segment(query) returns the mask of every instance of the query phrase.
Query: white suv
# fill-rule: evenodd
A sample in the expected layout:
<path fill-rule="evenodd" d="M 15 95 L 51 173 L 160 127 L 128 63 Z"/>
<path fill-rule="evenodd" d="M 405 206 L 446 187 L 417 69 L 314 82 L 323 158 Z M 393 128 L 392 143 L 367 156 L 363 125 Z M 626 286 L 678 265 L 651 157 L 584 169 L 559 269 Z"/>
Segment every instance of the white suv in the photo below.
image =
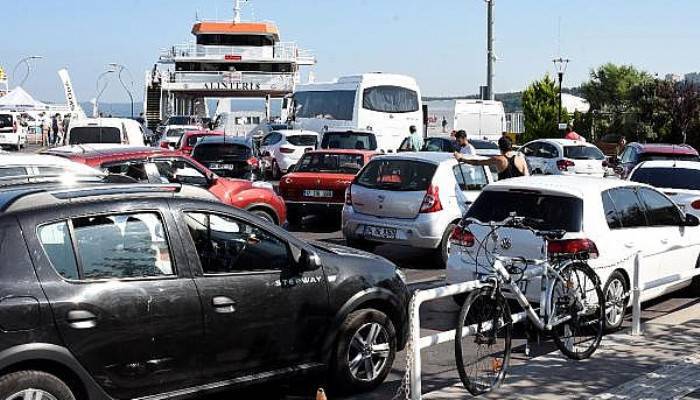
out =
<path fill-rule="evenodd" d="M 585 175 L 603 177 L 606 171 L 606 162 L 605 155 L 595 146 L 587 142 L 563 139 L 542 139 L 529 142 L 521 147 L 519 151 L 525 156 L 531 174 L 556 175 Z"/>
<path fill-rule="evenodd" d="M 503 180 L 488 186 L 468 211 L 466 217 L 482 221 L 501 221 L 512 213 L 539 221 L 535 229 L 567 231 L 562 241 L 554 244 L 560 253 L 575 252 L 585 249 L 591 253 L 590 265 L 600 277 L 608 304 L 606 322 L 607 329 L 617 329 L 622 323 L 633 275 L 635 254 L 641 250 L 640 284 L 690 271 L 698 266 L 700 251 L 700 230 L 697 217 L 684 215 L 677 206 L 662 193 L 647 185 L 615 179 L 561 176 L 540 176 Z M 475 280 L 488 264 L 482 243 L 489 230 L 485 227 L 471 224 L 467 233 L 458 227 L 453 234 L 447 268 L 447 280 L 451 283 Z M 490 236 L 488 249 L 505 256 L 520 256 L 530 259 L 545 259 L 545 251 L 542 240 L 528 231 L 520 229 L 501 229 L 496 238 Z M 641 292 L 641 300 L 645 301 L 690 284 L 689 280 L 664 285 Z M 539 302 L 540 285 L 538 279 L 525 283 L 524 292 L 531 301 Z M 700 282 L 696 279 L 693 284 L 700 296 Z"/>
<path fill-rule="evenodd" d="M 0 146 L 10 146 L 16 150 L 19 150 L 26 145 L 27 139 L 27 131 L 25 126 L 23 126 L 20 120 L 20 114 L 13 112 L 0 112 Z"/>
<path fill-rule="evenodd" d="M 473 166 L 463 163 L 458 163 L 450 153 L 421 152 L 403 152 L 405 153 L 376 156 L 361 170 L 346 192 L 346 200 L 342 213 L 342 231 L 349 245 L 364 248 L 370 248 L 379 243 L 388 243 L 437 250 L 443 262 L 447 260 L 450 234 L 468 208 L 485 186 L 492 182 L 493 178 L 488 169 L 482 166 Z"/>
<path fill-rule="evenodd" d="M 318 133 L 306 130 L 278 130 L 269 133 L 263 137 L 260 146 L 260 152 L 263 158 L 264 164 L 263 168 L 270 171 L 273 179 L 278 179 L 284 173 L 286 173 L 297 164 L 305 152 L 316 149 L 318 142 Z"/>

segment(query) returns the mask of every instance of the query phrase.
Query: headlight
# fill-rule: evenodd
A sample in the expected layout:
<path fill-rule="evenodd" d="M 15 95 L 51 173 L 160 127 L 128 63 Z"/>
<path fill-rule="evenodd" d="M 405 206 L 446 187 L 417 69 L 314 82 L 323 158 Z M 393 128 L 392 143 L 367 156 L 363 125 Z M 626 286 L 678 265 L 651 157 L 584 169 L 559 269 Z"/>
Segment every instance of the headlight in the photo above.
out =
<path fill-rule="evenodd" d="M 407 282 L 406 276 L 404 272 L 398 268 L 396 268 L 396 272 L 397 276 L 401 279 L 404 284 L 408 283 Z"/>

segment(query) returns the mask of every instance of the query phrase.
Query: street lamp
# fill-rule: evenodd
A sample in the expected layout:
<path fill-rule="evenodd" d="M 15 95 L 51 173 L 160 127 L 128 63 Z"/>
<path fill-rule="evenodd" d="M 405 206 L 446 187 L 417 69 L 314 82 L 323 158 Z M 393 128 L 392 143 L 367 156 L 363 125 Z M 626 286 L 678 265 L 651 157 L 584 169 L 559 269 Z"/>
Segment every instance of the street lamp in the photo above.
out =
<path fill-rule="evenodd" d="M 110 63 L 109 66 L 115 69 L 118 69 L 118 78 L 120 83 L 129 96 L 131 103 L 131 118 L 134 118 L 134 101 L 132 92 L 129 89 L 124 82 L 122 78 L 122 71 L 126 70 L 131 80 L 131 85 L 133 88 L 133 78 L 129 70 L 124 65 L 116 63 Z"/>
<path fill-rule="evenodd" d="M 29 76 L 31 68 L 29 61 L 43 58 L 43 56 L 37 55 L 31 55 L 33 56 L 28 56 L 21 59 L 15 66 L 12 71 L 12 78 L 14 82 L 16 75 L 16 71 L 19 66 L 24 63 L 26 66 L 26 71 L 25 75 L 18 86 L 22 86 L 25 83 Z"/>
<path fill-rule="evenodd" d="M 568 62 L 569 64 L 570 59 L 566 58 L 559 57 L 552 60 L 555 66 L 555 67 L 559 81 L 559 100 L 558 119 L 558 123 L 561 124 L 562 115 L 562 86 L 563 78 L 567 68 Z"/>
<path fill-rule="evenodd" d="M 97 118 L 99 116 L 98 107 L 99 100 L 101 96 L 106 89 L 108 85 L 108 81 L 104 84 L 102 88 L 100 88 L 100 82 L 102 78 L 109 74 L 117 72 L 115 69 L 108 69 L 99 75 L 96 81 L 96 94 L 93 111 L 93 117 Z"/>

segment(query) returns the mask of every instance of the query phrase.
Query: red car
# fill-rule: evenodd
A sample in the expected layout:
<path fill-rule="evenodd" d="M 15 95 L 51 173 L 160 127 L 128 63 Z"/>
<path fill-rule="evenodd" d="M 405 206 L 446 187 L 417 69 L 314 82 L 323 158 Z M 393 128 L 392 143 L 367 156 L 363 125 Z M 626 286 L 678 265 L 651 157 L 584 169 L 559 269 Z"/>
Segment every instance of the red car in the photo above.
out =
<path fill-rule="evenodd" d="M 626 145 L 624 149 L 614 163 L 615 172 L 624 179 L 626 179 L 635 166 L 640 163 L 645 161 L 660 160 L 669 160 L 700 161 L 699 152 L 691 146 L 686 144 L 641 143 L 633 142 Z"/>
<path fill-rule="evenodd" d="M 183 154 L 191 155 L 194 146 L 200 138 L 210 136 L 223 136 L 225 132 L 217 131 L 186 131 L 180 139 L 175 146 L 175 150 Z"/>
<path fill-rule="evenodd" d="M 345 199 L 345 191 L 361 168 L 377 153 L 369 150 L 351 150 L 330 149 L 326 150 L 309 151 L 303 155 L 292 172 L 282 177 L 279 183 L 279 190 L 287 205 L 289 224 L 297 225 L 301 224 L 303 216 L 311 213 L 328 212 L 341 212 Z"/>
<path fill-rule="evenodd" d="M 190 157 L 176 151 L 150 147 L 108 147 L 73 146 L 66 148 L 58 148 L 45 151 L 44 153 L 63 157 L 121 176 L 135 183 L 175 183 L 199 186 L 208 190 L 224 203 L 249 211 L 275 224 L 282 225 L 286 221 L 287 215 L 284 200 L 275 193 L 271 185 L 265 182 L 252 182 L 247 180 L 223 178 L 218 176 Z"/>

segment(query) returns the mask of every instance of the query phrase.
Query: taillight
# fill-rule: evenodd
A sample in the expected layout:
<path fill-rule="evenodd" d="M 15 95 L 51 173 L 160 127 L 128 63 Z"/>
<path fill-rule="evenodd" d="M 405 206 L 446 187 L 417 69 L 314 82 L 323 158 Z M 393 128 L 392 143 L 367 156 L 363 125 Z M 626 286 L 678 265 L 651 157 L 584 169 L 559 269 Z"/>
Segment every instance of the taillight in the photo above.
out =
<path fill-rule="evenodd" d="M 561 171 L 567 171 L 569 167 L 574 167 L 575 165 L 574 161 L 563 159 L 559 159 L 556 164 L 558 169 Z"/>
<path fill-rule="evenodd" d="M 430 185 L 427 190 L 420 209 L 420 213 L 429 213 L 441 211 L 443 208 L 440 200 L 439 193 L 439 187 L 432 185 Z"/>
<path fill-rule="evenodd" d="M 566 240 L 556 240 L 548 242 L 548 253 L 550 256 L 563 255 L 573 255 L 581 253 L 587 253 L 589 258 L 598 258 L 599 254 L 597 247 L 594 242 L 589 239 L 568 239 Z"/>
<path fill-rule="evenodd" d="M 453 230 L 451 234 L 449 239 L 452 244 L 461 246 L 466 247 L 472 247 L 475 242 L 475 238 L 473 234 L 468 230 L 466 230 L 460 226 L 456 226 Z"/>
<path fill-rule="evenodd" d="M 259 162 L 257 158 L 253 157 L 251 157 L 246 160 L 246 163 L 250 166 L 254 167 L 258 167 L 259 166 Z"/>
<path fill-rule="evenodd" d="M 280 148 L 280 152 L 286 154 L 290 154 L 294 152 L 294 149 L 282 147 Z"/>
<path fill-rule="evenodd" d="M 693 209 L 700 210 L 700 199 L 696 200 L 691 203 L 691 206 Z"/>
<path fill-rule="evenodd" d="M 351 186 L 348 186 L 345 193 L 345 204 L 348 205 L 352 205 L 352 201 Z"/>

